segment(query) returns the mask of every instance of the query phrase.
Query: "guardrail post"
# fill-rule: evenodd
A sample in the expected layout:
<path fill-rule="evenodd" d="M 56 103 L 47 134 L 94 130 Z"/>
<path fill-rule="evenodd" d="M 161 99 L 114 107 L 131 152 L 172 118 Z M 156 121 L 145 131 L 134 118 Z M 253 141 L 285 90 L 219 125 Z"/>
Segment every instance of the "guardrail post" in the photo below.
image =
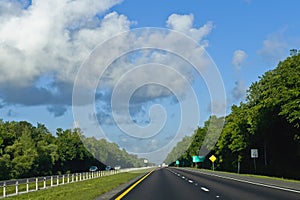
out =
<path fill-rule="evenodd" d="M 53 185 L 53 176 L 51 176 L 50 181 L 50 187 L 54 186 Z"/>
<path fill-rule="evenodd" d="M 91 172 L 91 178 L 94 178 L 94 172 Z"/>
<path fill-rule="evenodd" d="M 57 187 L 59 184 L 59 176 L 57 176 Z"/>
<path fill-rule="evenodd" d="M 62 177 L 62 184 L 64 184 L 64 174 Z"/>
<path fill-rule="evenodd" d="M 44 187 L 43 187 L 45 190 L 46 186 L 46 177 L 44 177 L 43 181 L 44 185 L 43 183 Z"/>
<path fill-rule="evenodd" d="M 36 178 L 36 190 L 38 190 L 38 178 Z"/>
<path fill-rule="evenodd" d="M 82 173 L 80 173 L 79 175 L 79 179 L 81 182 L 82 178 Z"/>
<path fill-rule="evenodd" d="M 16 187 L 16 194 L 18 194 L 18 181 L 17 180 L 15 185 Z"/>
<path fill-rule="evenodd" d="M 72 174 L 72 179 L 71 179 L 73 183 L 74 181 L 74 174 Z"/>
<path fill-rule="evenodd" d="M 70 182 L 69 173 L 67 176 L 67 183 L 69 183 Z"/>
<path fill-rule="evenodd" d="M 29 190 L 29 179 L 27 179 L 26 184 L 26 191 L 28 194 Z"/>
<path fill-rule="evenodd" d="M 5 199 L 6 195 L 6 182 L 4 182 L 3 185 L 3 196 Z"/>

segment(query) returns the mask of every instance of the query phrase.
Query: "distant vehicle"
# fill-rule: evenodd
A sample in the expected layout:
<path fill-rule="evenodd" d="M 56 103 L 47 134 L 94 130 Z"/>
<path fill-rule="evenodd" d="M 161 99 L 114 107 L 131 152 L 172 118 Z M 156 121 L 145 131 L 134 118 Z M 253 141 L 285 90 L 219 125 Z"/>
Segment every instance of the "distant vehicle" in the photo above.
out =
<path fill-rule="evenodd" d="M 107 171 L 111 170 L 111 166 L 106 166 L 105 170 Z"/>
<path fill-rule="evenodd" d="M 121 166 L 119 165 L 117 165 L 113 168 L 116 170 L 120 170 L 121 168 Z"/>
<path fill-rule="evenodd" d="M 98 170 L 98 167 L 96 166 L 91 166 L 89 169 L 90 172 L 93 172 Z"/>
<path fill-rule="evenodd" d="M 164 163 L 162 163 L 162 167 L 168 167 L 168 165 Z"/>

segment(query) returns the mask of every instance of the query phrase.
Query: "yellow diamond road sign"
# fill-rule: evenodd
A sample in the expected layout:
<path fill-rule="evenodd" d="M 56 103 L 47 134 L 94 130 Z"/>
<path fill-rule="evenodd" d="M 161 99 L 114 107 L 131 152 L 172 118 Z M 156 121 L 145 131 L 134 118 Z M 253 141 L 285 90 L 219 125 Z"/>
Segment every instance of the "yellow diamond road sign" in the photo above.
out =
<path fill-rule="evenodd" d="M 215 162 L 216 158 L 213 154 L 211 157 L 208 158 L 212 161 L 210 162 Z"/>

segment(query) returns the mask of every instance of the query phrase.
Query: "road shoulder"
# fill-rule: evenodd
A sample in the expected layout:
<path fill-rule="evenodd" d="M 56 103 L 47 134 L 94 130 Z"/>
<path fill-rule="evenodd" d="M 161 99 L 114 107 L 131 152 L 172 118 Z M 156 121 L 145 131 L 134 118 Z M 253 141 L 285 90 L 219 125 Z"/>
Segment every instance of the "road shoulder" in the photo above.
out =
<path fill-rule="evenodd" d="M 103 194 L 100 196 L 94 199 L 97 200 L 102 200 L 113 199 L 114 196 L 115 198 L 115 196 L 126 188 L 127 188 L 131 185 L 133 184 L 144 176 L 146 174 L 143 174 L 133 179 L 126 183 L 120 185 L 114 189 L 108 192 Z"/>
<path fill-rule="evenodd" d="M 201 169 L 181 168 L 176 168 L 179 169 L 186 170 L 204 174 L 209 175 L 230 179 L 243 182 L 253 183 L 259 185 L 263 185 L 280 188 L 290 190 L 294 190 L 299 192 L 300 194 L 300 181 L 290 181 L 283 179 L 273 179 L 272 177 L 268 178 L 258 176 L 246 175 L 233 173 L 214 171 Z"/>

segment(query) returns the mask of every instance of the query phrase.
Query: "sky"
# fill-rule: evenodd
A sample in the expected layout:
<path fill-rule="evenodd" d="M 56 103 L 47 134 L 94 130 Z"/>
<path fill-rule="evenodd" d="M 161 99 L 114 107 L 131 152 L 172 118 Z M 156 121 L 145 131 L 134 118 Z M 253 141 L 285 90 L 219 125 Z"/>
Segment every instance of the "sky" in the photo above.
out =
<path fill-rule="evenodd" d="M 163 1 L 119 0 L 72 0 L 0 0 L 0 119 L 7 121 L 18 121 L 25 120 L 35 125 L 39 123 L 45 124 L 54 135 L 57 127 L 65 129 L 80 127 L 86 137 L 93 136 L 117 143 L 121 148 L 157 163 L 161 162 L 176 143 L 187 135 L 191 135 L 197 126 L 201 126 L 212 115 L 223 116 L 230 113 L 230 107 L 245 100 L 246 92 L 250 85 L 267 71 L 275 68 L 279 62 L 289 56 L 289 50 L 300 47 L 300 22 L 297 16 L 300 2 L 295 0 L 281 1 L 236 0 L 228 1 L 204 0 L 167 0 Z"/>

